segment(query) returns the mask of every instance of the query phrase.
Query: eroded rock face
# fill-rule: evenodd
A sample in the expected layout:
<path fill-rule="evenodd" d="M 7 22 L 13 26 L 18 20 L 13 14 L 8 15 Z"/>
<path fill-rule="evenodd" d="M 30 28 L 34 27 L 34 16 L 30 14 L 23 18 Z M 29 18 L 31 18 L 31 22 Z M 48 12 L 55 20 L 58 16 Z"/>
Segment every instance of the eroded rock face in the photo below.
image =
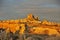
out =
<path fill-rule="evenodd" d="M 60 35 L 60 23 L 50 22 L 46 20 L 42 21 L 39 21 L 38 17 L 35 17 L 31 14 L 30 13 L 27 17 L 27 18 L 16 20 L 6 20 L 0 21 L 0 30 L 1 28 L 5 29 L 5 30 L 7 33 L 10 32 L 14 33 L 19 30 L 20 35 L 21 34 L 24 34 L 25 32 L 26 31 L 30 31 L 27 33 L 34 34 L 42 34 L 55 35 Z M 26 30 L 27 28 L 29 30 Z"/>

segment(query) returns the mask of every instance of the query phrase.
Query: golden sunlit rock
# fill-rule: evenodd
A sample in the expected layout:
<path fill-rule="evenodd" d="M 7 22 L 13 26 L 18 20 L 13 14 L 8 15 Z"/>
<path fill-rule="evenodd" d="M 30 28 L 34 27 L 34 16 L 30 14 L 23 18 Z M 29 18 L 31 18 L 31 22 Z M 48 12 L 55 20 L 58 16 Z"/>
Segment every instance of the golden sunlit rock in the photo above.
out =
<path fill-rule="evenodd" d="M 24 34 L 25 32 L 26 31 L 30 31 L 27 33 L 36 34 L 42 34 L 55 35 L 60 35 L 60 23 L 50 22 L 46 20 L 41 21 L 40 22 L 38 17 L 35 17 L 31 14 L 30 13 L 27 17 L 27 18 L 15 20 L 10 20 L 0 21 L 0 30 L 2 28 L 3 30 L 4 28 L 7 33 L 11 31 L 13 33 L 14 33 L 19 30 L 20 35 L 21 34 Z M 26 27 L 27 27 L 28 30 L 26 30 Z"/>

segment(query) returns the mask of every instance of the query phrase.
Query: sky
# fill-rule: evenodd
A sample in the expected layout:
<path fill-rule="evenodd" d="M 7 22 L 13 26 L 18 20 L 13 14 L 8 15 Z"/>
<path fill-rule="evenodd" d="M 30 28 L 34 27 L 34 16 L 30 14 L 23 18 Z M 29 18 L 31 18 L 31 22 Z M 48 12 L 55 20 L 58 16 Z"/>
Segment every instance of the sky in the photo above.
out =
<path fill-rule="evenodd" d="M 59 12 L 60 8 L 59 2 L 60 2 L 59 0 L 0 0 L 0 20 L 14 19 L 19 19 L 17 18 L 21 19 L 19 18 L 24 18 L 28 15 L 27 14 L 31 13 L 36 16 L 39 16 L 40 20 L 41 19 L 45 18 L 52 21 L 60 22 L 60 17 L 59 19 L 60 15 L 60 10 Z"/>

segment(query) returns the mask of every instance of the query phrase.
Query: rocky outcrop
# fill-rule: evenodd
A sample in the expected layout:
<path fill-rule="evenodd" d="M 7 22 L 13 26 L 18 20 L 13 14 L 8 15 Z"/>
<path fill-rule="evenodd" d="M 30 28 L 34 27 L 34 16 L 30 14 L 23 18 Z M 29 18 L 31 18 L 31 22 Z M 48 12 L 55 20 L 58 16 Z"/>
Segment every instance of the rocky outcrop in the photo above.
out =
<path fill-rule="evenodd" d="M 12 32 L 13 33 L 14 33 L 19 30 L 20 35 L 21 34 L 24 34 L 25 32 L 26 31 L 31 34 L 42 34 L 55 35 L 60 35 L 60 23 L 52 22 L 46 21 L 48 20 L 42 20 L 44 21 L 39 20 L 39 18 L 34 16 L 31 14 L 30 13 L 27 17 L 27 18 L 15 20 L 6 20 L 0 21 L 0 30 L 1 28 L 5 29 L 6 33 Z M 27 29 L 29 30 L 26 30 Z"/>

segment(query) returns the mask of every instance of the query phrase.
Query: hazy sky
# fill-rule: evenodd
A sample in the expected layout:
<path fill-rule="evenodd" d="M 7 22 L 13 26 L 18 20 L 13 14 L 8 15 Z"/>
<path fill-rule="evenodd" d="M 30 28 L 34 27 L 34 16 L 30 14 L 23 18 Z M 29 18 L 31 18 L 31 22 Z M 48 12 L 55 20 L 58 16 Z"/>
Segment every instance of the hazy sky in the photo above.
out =
<path fill-rule="evenodd" d="M 28 13 L 33 13 L 33 15 L 38 16 L 42 19 L 45 18 L 49 20 L 60 22 L 60 17 L 59 19 L 60 15 L 60 8 L 59 3 L 60 1 L 58 0 L 0 0 L 0 18 L 1 20 L 6 19 L 13 19 L 22 18 L 26 17 Z"/>

